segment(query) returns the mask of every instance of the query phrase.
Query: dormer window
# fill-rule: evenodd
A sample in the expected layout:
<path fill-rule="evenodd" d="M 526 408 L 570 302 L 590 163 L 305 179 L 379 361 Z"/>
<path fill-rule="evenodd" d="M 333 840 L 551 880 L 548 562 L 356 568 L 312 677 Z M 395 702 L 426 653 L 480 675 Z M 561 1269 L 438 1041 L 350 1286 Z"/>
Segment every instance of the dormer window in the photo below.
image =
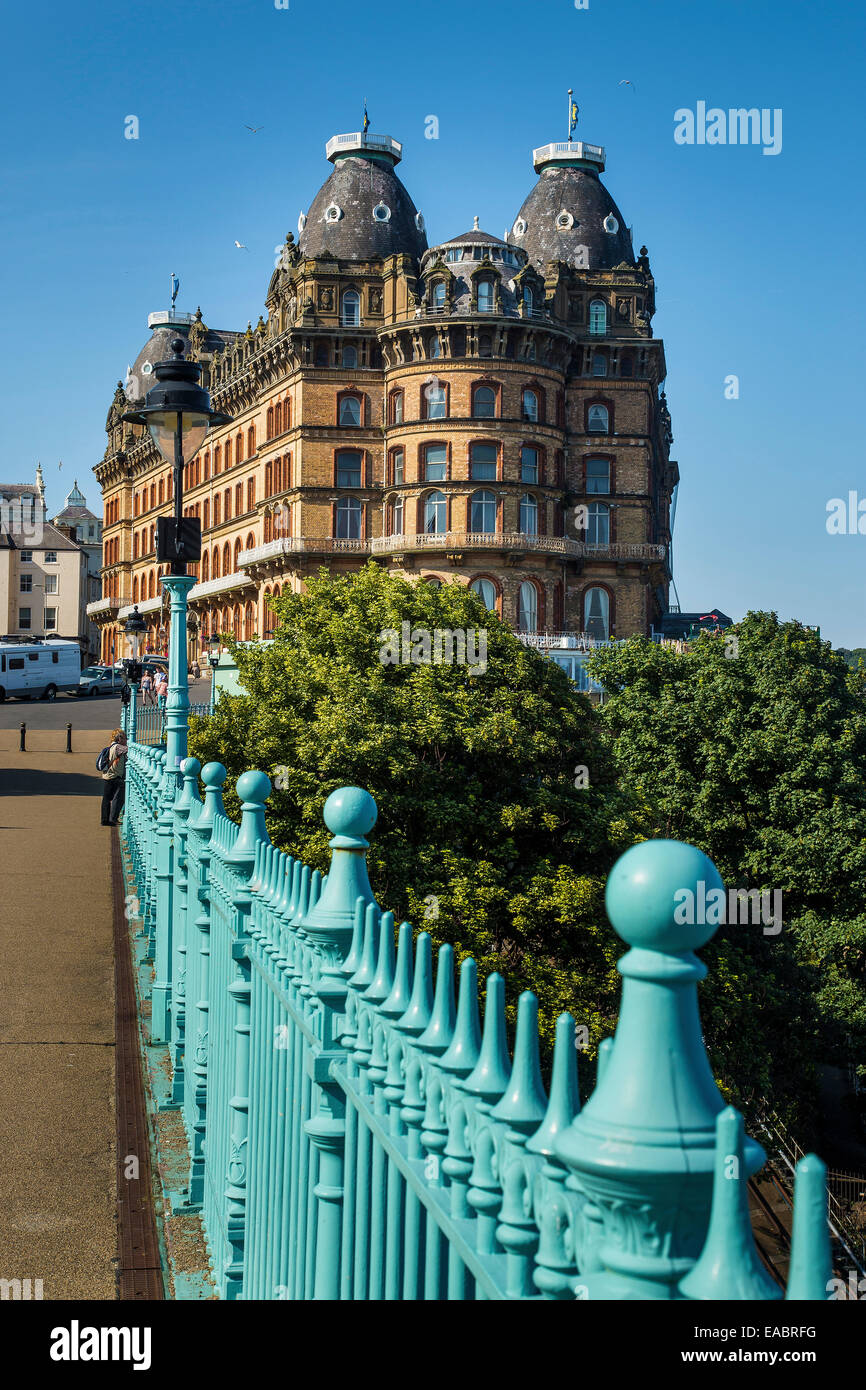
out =
<path fill-rule="evenodd" d="M 391 209 L 381 201 L 373 209 L 373 218 L 378 222 L 387 222 L 391 217 Z"/>
<path fill-rule="evenodd" d="M 527 229 L 527 225 L 525 219 L 520 218 L 515 221 L 513 228 L 513 234 L 519 238 L 524 236 Z"/>
<path fill-rule="evenodd" d="M 534 313 L 535 306 L 533 290 L 530 286 L 524 286 L 523 291 L 523 300 L 525 315 L 530 316 Z"/>
<path fill-rule="evenodd" d="M 445 307 L 446 301 L 446 287 L 444 281 L 438 281 L 433 285 L 432 296 L 432 306 L 437 309 L 441 309 Z"/>
<path fill-rule="evenodd" d="M 343 214 L 341 208 L 335 203 L 331 203 L 324 212 L 324 220 L 328 222 L 336 222 L 340 220 Z"/>
<path fill-rule="evenodd" d="M 595 335 L 604 335 L 607 331 L 607 306 L 603 300 L 592 300 L 589 307 L 589 333 Z"/>
<path fill-rule="evenodd" d="M 483 279 L 478 282 L 477 291 L 477 304 L 479 312 L 494 312 L 494 286 L 492 281 L 488 279 Z"/>
<path fill-rule="evenodd" d="M 355 290 L 351 289 L 345 291 L 342 297 L 342 322 L 344 326 L 360 326 L 360 294 Z"/>

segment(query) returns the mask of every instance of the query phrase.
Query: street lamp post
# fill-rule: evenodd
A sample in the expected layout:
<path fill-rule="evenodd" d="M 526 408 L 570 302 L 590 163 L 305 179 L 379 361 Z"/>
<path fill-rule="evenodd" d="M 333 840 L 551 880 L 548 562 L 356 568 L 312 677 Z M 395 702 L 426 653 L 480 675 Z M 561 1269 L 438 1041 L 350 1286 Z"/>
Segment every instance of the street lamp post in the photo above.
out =
<path fill-rule="evenodd" d="M 208 639 L 207 643 L 208 647 L 208 662 L 211 668 L 212 676 L 210 710 L 211 715 L 213 715 L 215 704 L 215 681 L 217 668 L 219 664 L 220 656 L 221 641 L 218 633 L 212 633 Z"/>
<path fill-rule="evenodd" d="M 166 768 L 180 777 L 180 764 L 187 755 L 189 698 L 186 653 L 187 634 L 186 627 L 187 597 L 196 580 L 187 573 L 187 563 L 198 561 L 201 551 L 200 521 L 183 516 L 183 470 L 200 448 L 210 428 L 229 422 L 232 417 L 212 410 L 209 395 L 199 384 L 201 365 L 183 357 L 184 343 L 179 337 L 171 343 L 173 357 L 154 366 L 157 382 L 147 394 L 143 408 L 124 413 L 123 420 L 147 426 L 158 451 L 173 468 L 174 518 L 158 517 L 158 560 L 168 560 L 171 570 L 161 580 L 170 598 L 169 681 L 166 708 Z"/>

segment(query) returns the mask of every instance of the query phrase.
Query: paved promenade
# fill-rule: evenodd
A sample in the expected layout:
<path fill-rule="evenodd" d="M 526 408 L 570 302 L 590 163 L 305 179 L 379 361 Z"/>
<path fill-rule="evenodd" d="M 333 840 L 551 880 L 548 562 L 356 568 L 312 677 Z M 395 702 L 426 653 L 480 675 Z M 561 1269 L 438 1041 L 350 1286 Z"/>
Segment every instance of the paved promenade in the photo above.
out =
<path fill-rule="evenodd" d="M 59 733 L 44 731 L 28 753 L 0 751 L 0 858 L 3 890 L 0 904 L 0 1279 L 41 1279 L 44 1300 L 115 1298 L 115 1020 L 110 838 L 118 832 L 99 826 L 100 777 L 94 766 L 96 752 L 107 740 L 107 731 L 91 730 L 76 742 L 88 750 L 65 755 Z"/>

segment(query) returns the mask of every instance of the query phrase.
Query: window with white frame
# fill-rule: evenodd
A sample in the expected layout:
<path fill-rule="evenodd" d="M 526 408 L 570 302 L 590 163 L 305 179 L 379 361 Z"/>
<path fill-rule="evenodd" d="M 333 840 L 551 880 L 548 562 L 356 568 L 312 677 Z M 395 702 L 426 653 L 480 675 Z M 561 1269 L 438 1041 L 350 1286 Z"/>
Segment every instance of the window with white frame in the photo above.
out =
<path fill-rule="evenodd" d="M 606 641 L 609 637 L 609 596 L 606 590 L 599 588 L 589 588 L 584 597 L 584 630 L 586 634 L 600 640 Z"/>
<path fill-rule="evenodd" d="M 424 503 L 424 529 L 427 534 L 441 534 L 446 531 L 447 505 L 445 494 L 440 491 L 428 493 Z"/>
<path fill-rule="evenodd" d="M 470 446 L 470 476 L 473 481 L 494 481 L 497 476 L 498 446 L 491 443 L 475 443 Z"/>
<path fill-rule="evenodd" d="M 591 302 L 589 308 L 589 332 L 594 335 L 604 335 L 607 331 L 607 306 L 604 301 L 596 299 Z"/>
<path fill-rule="evenodd" d="M 538 594 L 535 585 L 529 581 L 524 581 L 520 586 L 518 593 L 518 630 L 527 633 L 536 633 L 538 626 Z"/>
<path fill-rule="evenodd" d="M 608 494 L 610 490 L 611 465 L 609 459 L 591 458 L 586 461 L 586 492 L 590 494 Z"/>
<path fill-rule="evenodd" d="M 46 631 L 56 630 L 57 622 L 57 611 L 56 607 L 49 607 L 44 610 L 44 626 Z"/>
<path fill-rule="evenodd" d="M 361 484 L 362 456 L 359 451 L 341 451 L 337 456 L 337 487 L 359 488 Z"/>
<path fill-rule="evenodd" d="M 336 509 L 336 537 L 342 539 L 361 539 L 361 527 L 362 505 L 359 499 L 351 497 L 339 499 Z"/>
<path fill-rule="evenodd" d="M 588 508 L 588 515 L 587 530 L 585 539 L 588 545 L 607 546 L 610 542 L 610 510 L 607 503 L 591 503 Z"/>
<path fill-rule="evenodd" d="M 340 401 L 339 412 L 339 426 L 360 426 L 362 422 L 361 415 L 361 402 L 356 396 L 343 396 Z"/>
<path fill-rule="evenodd" d="M 45 575 L 45 583 L 44 592 L 47 594 L 58 594 L 58 574 Z"/>
<path fill-rule="evenodd" d="M 539 451 L 532 446 L 524 445 L 521 450 L 521 481 L 538 485 L 539 479 Z"/>
<path fill-rule="evenodd" d="M 427 444 L 424 451 L 425 471 L 425 481 L 429 482 L 442 481 L 446 480 L 447 462 L 447 445 L 443 443 Z"/>
<path fill-rule="evenodd" d="M 527 494 L 521 497 L 519 515 L 519 530 L 522 535 L 538 535 L 538 503 L 536 498 Z"/>
<path fill-rule="evenodd" d="M 494 418 L 496 413 L 496 393 L 495 388 L 488 386 L 477 386 L 473 394 L 473 408 L 472 413 L 475 418 Z"/>
<path fill-rule="evenodd" d="M 522 404 L 523 418 L 525 421 L 538 422 L 539 406 L 538 396 L 536 392 L 530 389 L 524 389 L 522 396 Z"/>
<path fill-rule="evenodd" d="M 589 407 L 588 414 L 588 431 L 606 434 L 609 432 L 609 413 L 606 406 L 598 404 L 594 404 Z"/>
<path fill-rule="evenodd" d="M 470 530 L 474 533 L 494 533 L 496 529 L 496 517 L 497 509 L 495 496 L 492 492 L 485 490 L 472 494 L 470 512 Z"/>
<path fill-rule="evenodd" d="M 360 326 L 360 295 L 356 290 L 350 289 L 344 292 L 342 298 L 342 323 L 346 326 Z"/>
<path fill-rule="evenodd" d="M 492 281 L 488 279 L 483 279 L 478 282 L 477 289 L 477 304 L 479 312 L 493 312 L 494 308 L 494 286 Z"/>

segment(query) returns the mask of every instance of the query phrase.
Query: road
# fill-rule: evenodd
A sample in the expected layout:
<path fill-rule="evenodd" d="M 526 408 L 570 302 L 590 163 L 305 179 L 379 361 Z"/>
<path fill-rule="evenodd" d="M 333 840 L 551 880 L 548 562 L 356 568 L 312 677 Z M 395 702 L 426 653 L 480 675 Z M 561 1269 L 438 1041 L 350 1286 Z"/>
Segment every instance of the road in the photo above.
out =
<path fill-rule="evenodd" d="M 106 694 L 93 697 L 80 697 L 61 694 L 53 701 L 9 699 L 0 704 L 0 730 L 18 729 L 23 721 L 29 730 L 58 730 L 66 728 L 67 723 L 72 723 L 73 729 L 90 730 L 110 728 L 120 723 L 120 690 L 114 695 Z M 210 700 L 211 680 L 209 675 L 198 681 L 189 681 L 189 697 L 191 703 L 206 703 Z"/>

